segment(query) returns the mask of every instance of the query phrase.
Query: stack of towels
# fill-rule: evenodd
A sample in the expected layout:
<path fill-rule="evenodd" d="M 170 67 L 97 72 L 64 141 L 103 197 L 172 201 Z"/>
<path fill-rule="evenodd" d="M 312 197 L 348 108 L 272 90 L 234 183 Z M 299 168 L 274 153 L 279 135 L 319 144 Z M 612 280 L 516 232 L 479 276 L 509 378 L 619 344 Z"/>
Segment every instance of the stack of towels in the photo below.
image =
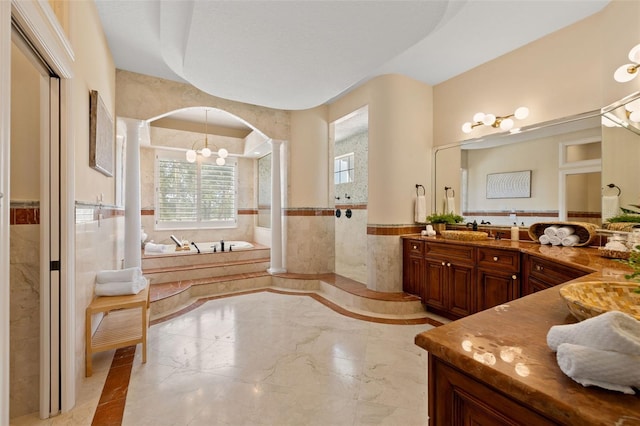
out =
<path fill-rule="evenodd" d="M 97 272 L 96 279 L 95 294 L 98 296 L 109 296 L 132 295 L 137 294 L 147 286 L 148 281 L 143 275 L 140 267 L 133 267 L 120 270 L 105 270 Z"/>
<path fill-rule="evenodd" d="M 557 246 L 576 246 L 580 241 L 579 236 L 575 234 L 575 229 L 570 226 L 564 226 L 552 225 L 544 229 L 544 234 L 539 237 L 540 244 L 549 244 Z"/>
<path fill-rule="evenodd" d="M 555 326 L 551 327 L 547 336 L 547 344 L 553 351 L 557 351 L 557 361 L 560 368 L 565 374 L 584 386 L 595 386 L 628 394 L 634 394 L 634 388 L 640 388 L 640 321 L 628 315 L 618 311 L 611 311 L 575 324 Z"/>

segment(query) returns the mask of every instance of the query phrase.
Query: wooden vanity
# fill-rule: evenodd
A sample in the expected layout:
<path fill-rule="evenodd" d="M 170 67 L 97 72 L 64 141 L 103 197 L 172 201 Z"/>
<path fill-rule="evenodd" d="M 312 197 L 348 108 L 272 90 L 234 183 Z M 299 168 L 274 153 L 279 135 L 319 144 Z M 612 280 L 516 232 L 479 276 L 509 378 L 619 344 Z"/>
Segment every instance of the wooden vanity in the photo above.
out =
<path fill-rule="evenodd" d="M 565 281 L 621 280 L 628 271 L 624 265 L 599 256 L 596 249 L 554 247 L 528 242 L 494 241 L 470 242 L 448 241 L 433 237 L 405 236 L 403 240 L 405 291 L 412 289 L 422 297 L 429 310 L 433 309 L 458 320 L 416 335 L 415 343 L 429 352 L 429 425 L 479 424 L 484 425 L 640 425 L 640 396 L 623 394 L 593 387 L 585 388 L 562 373 L 557 364 L 555 354 L 546 345 L 546 336 L 551 325 L 576 323 L 558 292 Z"/>

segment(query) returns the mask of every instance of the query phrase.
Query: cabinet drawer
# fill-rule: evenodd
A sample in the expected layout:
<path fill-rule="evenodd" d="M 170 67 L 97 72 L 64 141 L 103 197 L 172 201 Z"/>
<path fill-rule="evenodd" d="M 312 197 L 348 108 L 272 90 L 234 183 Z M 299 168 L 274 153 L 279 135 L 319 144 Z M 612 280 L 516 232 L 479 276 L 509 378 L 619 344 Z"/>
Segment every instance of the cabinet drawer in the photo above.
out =
<path fill-rule="evenodd" d="M 478 248 L 478 266 L 492 269 L 497 267 L 504 272 L 520 272 L 520 253 L 516 251 L 512 251 L 489 248 Z"/>
<path fill-rule="evenodd" d="M 414 257 L 422 257 L 424 253 L 424 245 L 425 245 L 424 241 L 415 240 L 411 240 L 407 239 L 408 240 L 404 240 L 404 250 L 409 256 Z"/>
<path fill-rule="evenodd" d="M 557 285 L 585 275 L 588 273 L 583 271 L 540 258 L 531 256 L 529 258 L 529 274 L 534 277 L 551 286 Z"/>
<path fill-rule="evenodd" d="M 429 242 L 425 244 L 425 256 L 441 258 L 447 260 L 455 259 L 465 261 L 469 263 L 474 263 L 474 254 L 475 250 L 474 247 L 452 244 L 442 244 Z"/>

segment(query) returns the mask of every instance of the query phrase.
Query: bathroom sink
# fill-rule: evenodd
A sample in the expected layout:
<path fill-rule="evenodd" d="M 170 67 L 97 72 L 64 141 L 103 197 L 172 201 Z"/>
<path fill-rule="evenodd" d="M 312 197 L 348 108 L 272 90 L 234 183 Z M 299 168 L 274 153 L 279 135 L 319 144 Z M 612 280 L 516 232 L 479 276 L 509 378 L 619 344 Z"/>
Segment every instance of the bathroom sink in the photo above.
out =
<path fill-rule="evenodd" d="M 618 282 L 604 282 L 594 281 L 592 282 L 581 282 L 568 284 L 560 289 L 560 294 L 565 300 L 569 309 L 573 316 L 580 320 L 596 316 L 602 313 L 613 310 L 621 311 L 634 317 L 640 321 L 640 294 L 633 292 L 640 284 L 633 282 L 622 281 Z"/>
<path fill-rule="evenodd" d="M 444 239 L 458 240 L 465 241 L 471 241 L 484 240 L 488 238 L 488 234 L 486 232 L 478 231 L 472 231 L 450 230 L 444 230 L 440 232 Z"/>

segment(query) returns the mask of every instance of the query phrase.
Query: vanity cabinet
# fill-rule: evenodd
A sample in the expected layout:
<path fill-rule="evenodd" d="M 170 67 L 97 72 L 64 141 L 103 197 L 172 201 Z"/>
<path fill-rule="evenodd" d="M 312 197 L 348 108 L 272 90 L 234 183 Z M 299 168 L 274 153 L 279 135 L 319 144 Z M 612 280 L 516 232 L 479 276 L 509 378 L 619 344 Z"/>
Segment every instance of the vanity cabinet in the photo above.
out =
<path fill-rule="evenodd" d="M 457 319 L 469 315 L 475 311 L 475 250 L 472 246 L 452 245 L 428 242 L 424 247 L 424 291 L 421 297 L 426 306 L 431 310 L 450 319 Z"/>
<path fill-rule="evenodd" d="M 403 244 L 403 292 L 419 296 L 423 301 L 425 297 L 424 278 L 425 270 L 424 247 L 425 243 L 422 241 L 404 239 Z"/>
<path fill-rule="evenodd" d="M 588 274 L 589 273 L 579 269 L 564 265 L 536 256 L 527 254 L 523 256 L 523 273 L 524 279 L 522 291 L 523 296 L 537 292 L 563 283 Z"/>
<path fill-rule="evenodd" d="M 501 249 L 479 247 L 477 250 L 477 274 L 476 297 L 476 308 L 475 312 L 484 310 L 499 305 L 503 304 L 520 297 L 520 252 Z"/>

